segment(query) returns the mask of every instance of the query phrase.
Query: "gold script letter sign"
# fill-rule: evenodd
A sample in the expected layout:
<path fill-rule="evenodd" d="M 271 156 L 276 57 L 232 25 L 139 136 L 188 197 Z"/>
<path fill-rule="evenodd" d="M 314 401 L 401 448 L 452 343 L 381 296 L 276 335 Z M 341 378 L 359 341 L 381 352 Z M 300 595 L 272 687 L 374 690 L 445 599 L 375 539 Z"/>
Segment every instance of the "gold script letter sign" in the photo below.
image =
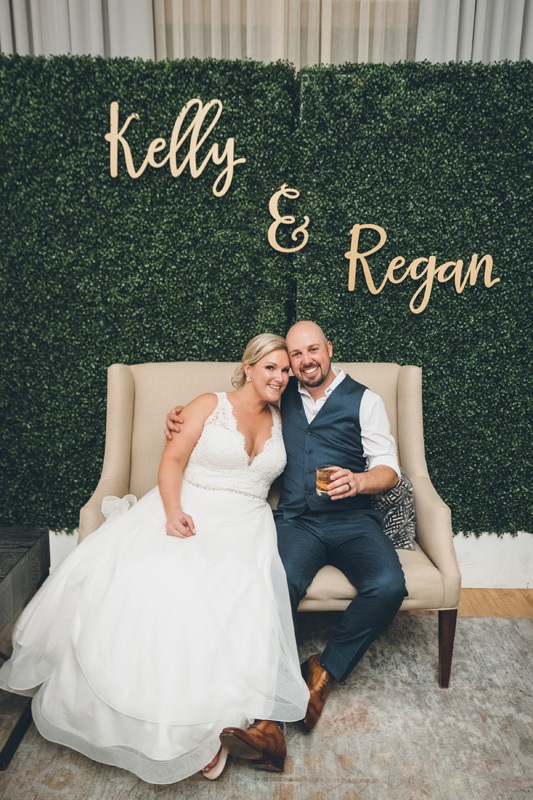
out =
<path fill-rule="evenodd" d="M 469 280 L 471 286 L 476 283 L 480 269 L 485 266 L 484 285 L 489 288 L 501 280 L 497 278 L 491 279 L 493 263 L 492 257 L 487 254 L 478 261 L 478 253 L 473 254 L 468 268 L 463 278 L 463 260 L 449 261 L 437 266 L 435 256 L 417 258 L 412 261 L 402 274 L 395 276 L 395 272 L 403 269 L 406 262 L 405 258 L 399 256 L 391 260 L 381 285 L 377 288 L 374 283 L 367 258 L 375 253 L 385 244 L 387 237 L 386 231 L 378 225 L 355 225 L 351 231 L 351 249 L 344 255 L 349 261 L 348 291 L 354 291 L 355 285 L 357 262 L 360 261 L 369 291 L 375 295 L 380 293 L 388 280 L 393 284 L 399 284 L 408 277 L 414 280 L 423 280 L 413 295 L 409 306 L 411 311 L 416 314 L 421 313 L 426 307 L 430 299 L 435 277 L 441 284 L 453 279 L 457 293 L 461 294 Z M 363 229 L 375 230 L 380 238 L 376 246 L 364 252 L 359 252 L 359 236 Z M 419 306 L 415 303 L 420 296 Z M 425 263 L 425 267 L 418 269 Z"/>
<path fill-rule="evenodd" d="M 223 106 L 220 100 L 214 99 L 204 105 L 200 99 L 192 99 L 182 109 L 175 122 L 172 132 L 167 154 L 160 160 L 156 160 L 156 154 L 166 149 L 167 145 L 165 138 L 156 138 L 150 143 L 146 156 L 141 166 L 136 171 L 129 145 L 124 135 L 133 118 L 139 120 L 139 115 L 134 113 L 129 116 L 119 131 L 119 104 L 114 100 L 110 106 L 110 131 L 104 137 L 110 144 L 110 175 L 115 178 L 118 173 L 118 157 L 119 143 L 122 148 L 128 174 L 133 178 L 138 178 L 149 165 L 158 169 L 168 163 L 173 177 L 178 177 L 189 166 L 191 176 L 195 178 L 199 177 L 211 159 L 217 165 L 227 163 L 213 184 L 213 194 L 219 198 L 226 193 L 232 183 L 234 168 L 237 164 L 244 163 L 247 159 L 234 157 L 234 138 L 229 137 L 221 155 L 218 143 L 214 142 L 202 162 L 197 164 L 197 153 L 217 123 L 221 115 Z M 188 138 L 188 150 L 178 165 L 177 155 Z M 196 109 L 194 115 L 186 128 L 182 131 L 187 116 L 192 109 Z M 214 108 L 215 112 L 202 133 L 202 128 L 210 112 Z"/>
<path fill-rule="evenodd" d="M 271 246 L 278 251 L 288 253 L 297 251 L 303 248 L 308 240 L 308 233 L 306 229 L 309 223 L 309 217 L 304 215 L 304 224 L 295 229 L 291 235 L 291 240 L 296 241 L 299 233 L 303 233 L 303 239 L 301 243 L 293 248 L 285 248 L 278 244 L 276 237 L 277 228 L 282 224 L 295 224 L 295 216 L 279 216 L 278 203 L 281 196 L 291 199 L 299 198 L 300 194 L 299 190 L 289 188 L 285 182 L 279 191 L 273 194 L 269 202 L 269 211 L 275 222 L 270 225 L 268 233 L 268 240 Z"/>

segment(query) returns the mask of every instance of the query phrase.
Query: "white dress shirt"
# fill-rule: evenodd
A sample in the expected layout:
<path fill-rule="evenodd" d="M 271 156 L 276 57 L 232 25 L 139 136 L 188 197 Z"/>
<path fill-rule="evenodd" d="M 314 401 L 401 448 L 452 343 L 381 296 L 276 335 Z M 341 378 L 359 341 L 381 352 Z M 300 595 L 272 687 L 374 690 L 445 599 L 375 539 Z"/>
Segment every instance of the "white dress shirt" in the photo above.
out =
<path fill-rule="evenodd" d="M 390 426 L 383 401 L 378 395 L 366 388 L 361 399 L 359 415 L 363 451 L 369 469 L 379 465 L 390 466 L 400 478 L 400 469 L 397 457 L 396 443 L 390 431 Z M 328 398 L 346 377 L 344 371 L 336 367 L 331 367 L 336 377 L 334 381 L 325 389 L 325 395 L 315 401 L 305 387 L 298 381 L 298 390 L 302 399 L 304 409 L 308 422 L 311 423 Z"/>

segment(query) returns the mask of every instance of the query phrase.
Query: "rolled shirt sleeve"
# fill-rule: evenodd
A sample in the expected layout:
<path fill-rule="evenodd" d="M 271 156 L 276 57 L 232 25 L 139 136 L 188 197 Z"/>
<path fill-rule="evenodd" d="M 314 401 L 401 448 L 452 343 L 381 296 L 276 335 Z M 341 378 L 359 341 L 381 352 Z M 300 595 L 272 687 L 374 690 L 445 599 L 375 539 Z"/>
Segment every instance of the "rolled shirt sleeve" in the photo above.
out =
<path fill-rule="evenodd" d="M 360 419 L 362 443 L 365 457 L 366 457 L 369 469 L 379 465 L 389 466 L 401 477 L 400 469 L 398 461 L 396 443 L 390 431 L 390 426 L 383 400 L 376 394 L 367 388 L 361 400 L 360 409 Z"/>

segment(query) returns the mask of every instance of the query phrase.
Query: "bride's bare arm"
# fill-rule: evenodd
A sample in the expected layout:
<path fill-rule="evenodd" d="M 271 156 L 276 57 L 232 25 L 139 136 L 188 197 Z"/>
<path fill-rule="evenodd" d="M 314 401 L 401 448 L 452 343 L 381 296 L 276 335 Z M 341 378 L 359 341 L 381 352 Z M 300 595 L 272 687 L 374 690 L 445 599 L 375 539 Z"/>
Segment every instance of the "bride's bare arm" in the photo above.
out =
<path fill-rule="evenodd" d="M 204 394 L 194 400 L 181 410 L 181 416 L 185 426 L 180 436 L 175 437 L 167 443 L 159 467 L 158 483 L 167 519 L 166 531 L 168 535 L 184 538 L 195 534 L 194 523 L 191 517 L 182 510 L 180 500 L 182 475 L 191 453 L 201 434 L 205 421 L 215 409 L 217 402 L 216 394 Z"/>

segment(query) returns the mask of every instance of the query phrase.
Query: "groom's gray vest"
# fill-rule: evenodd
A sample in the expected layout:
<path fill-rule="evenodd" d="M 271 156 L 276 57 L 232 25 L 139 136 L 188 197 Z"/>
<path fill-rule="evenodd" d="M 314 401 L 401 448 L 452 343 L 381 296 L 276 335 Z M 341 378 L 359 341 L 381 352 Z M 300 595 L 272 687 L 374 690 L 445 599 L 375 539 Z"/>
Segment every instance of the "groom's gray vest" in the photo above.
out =
<path fill-rule="evenodd" d="M 287 463 L 283 476 L 283 485 L 278 507 L 287 519 L 305 512 L 332 512 L 370 508 L 370 496 L 360 495 L 338 501 L 316 495 L 316 467 L 330 464 L 349 469 L 354 472 L 364 472 L 366 462 L 363 451 L 359 418 L 360 402 L 366 387 L 346 376 L 329 397 L 312 422 L 308 423 L 298 389 L 298 381 L 292 376 L 281 400 L 281 408 L 284 441 L 287 453 Z"/>

